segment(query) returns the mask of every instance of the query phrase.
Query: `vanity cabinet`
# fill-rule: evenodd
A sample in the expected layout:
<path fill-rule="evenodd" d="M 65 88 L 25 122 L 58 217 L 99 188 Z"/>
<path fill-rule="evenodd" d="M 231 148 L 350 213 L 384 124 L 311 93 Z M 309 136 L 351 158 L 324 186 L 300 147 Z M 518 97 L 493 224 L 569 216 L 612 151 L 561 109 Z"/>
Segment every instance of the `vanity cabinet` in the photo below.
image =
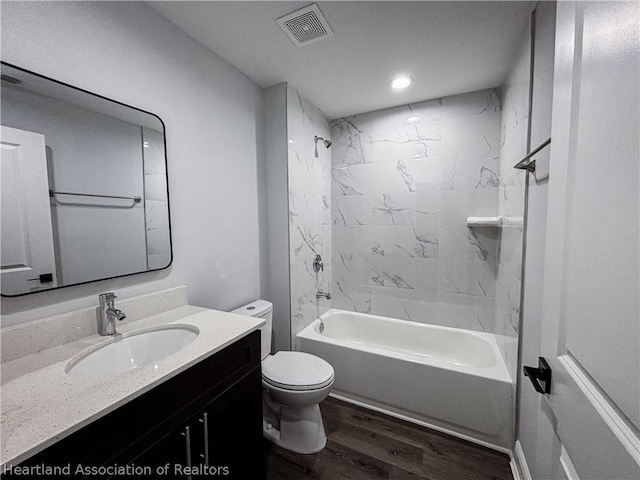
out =
<path fill-rule="evenodd" d="M 237 385 L 228 389 L 218 396 L 197 413 L 188 418 L 179 426 L 151 445 L 128 463 L 139 466 L 150 466 L 155 473 L 170 464 L 169 478 L 190 478 L 187 471 L 189 467 L 193 468 L 194 477 L 210 475 L 243 479 L 257 479 L 263 476 L 263 469 L 261 449 L 262 425 L 261 402 L 260 406 L 259 431 L 256 437 L 256 428 L 245 420 L 255 408 L 255 398 L 261 395 L 261 376 L 258 370 L 249 374 L 252 385 Z"/>
<path fill-rule="evenodd" d="M 262 449 L 262 418 L 260 352 L 260 331 L 255 331 L 210 357 L 200 362 L 76 432 L 22 463 L 21 466 L 34 465 L 71 466 L 71 475 L 77 478 L 122 478 L 127 475 L 113 475 L 114 471 L 79 471 L 78 467 L 127 467 L 132 478 L 181 478 L 218 477 L 244 479 L 264 479 L 264 465 Z"/>

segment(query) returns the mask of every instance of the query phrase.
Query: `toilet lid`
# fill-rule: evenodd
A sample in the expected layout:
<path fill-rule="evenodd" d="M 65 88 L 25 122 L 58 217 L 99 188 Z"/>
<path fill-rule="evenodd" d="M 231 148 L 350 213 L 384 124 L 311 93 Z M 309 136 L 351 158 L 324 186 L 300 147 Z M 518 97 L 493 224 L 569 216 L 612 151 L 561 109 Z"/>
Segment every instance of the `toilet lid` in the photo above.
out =
<path fill-rule="evenodd" d="M 262 363 L 262 375 L 264 380 L 274 385 L 287 389 L 297 390 L 322 388 L 330 383 L 333 379 L 334 372 L 333 368 L 329 363 L 322 359 L 313 355 L 302 352 L 281 351 L 273 355 L 267 357 Z"/>

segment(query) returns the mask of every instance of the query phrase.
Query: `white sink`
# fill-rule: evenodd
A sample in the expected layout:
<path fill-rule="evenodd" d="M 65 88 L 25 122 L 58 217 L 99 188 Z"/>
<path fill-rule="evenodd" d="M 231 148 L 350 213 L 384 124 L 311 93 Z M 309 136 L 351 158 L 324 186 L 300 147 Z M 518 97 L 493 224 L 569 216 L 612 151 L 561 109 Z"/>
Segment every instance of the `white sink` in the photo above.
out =
<path fill-rule="evenodd" d="M 188 325 L 167 325 L 160 327 L 151 328 L 118 336 L 100 344 L 80 354 L 66 365 L 65 372 L 70 376 L 91 376 L 118 373 L 134 369 L 147 364 L 155 362 L 180 350 L 190 344 L 197 338 L 199 331 L 196 327 Z"/>

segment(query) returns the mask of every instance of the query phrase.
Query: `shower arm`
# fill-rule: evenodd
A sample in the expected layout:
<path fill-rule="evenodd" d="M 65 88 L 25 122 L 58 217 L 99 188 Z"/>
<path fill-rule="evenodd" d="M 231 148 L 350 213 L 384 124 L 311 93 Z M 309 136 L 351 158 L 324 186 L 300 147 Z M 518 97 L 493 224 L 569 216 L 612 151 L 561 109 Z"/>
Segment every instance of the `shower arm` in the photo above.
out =
<path fill-rule="evenodd" d="M 332 143 L 332 141 L 316 135 L 314 136 L 315 150 L 314 154 L 315 158 L 318 158 L 318 150 L 317 145 L 319 140 L 321 140 L 327 149 L 331 147 Z"/>

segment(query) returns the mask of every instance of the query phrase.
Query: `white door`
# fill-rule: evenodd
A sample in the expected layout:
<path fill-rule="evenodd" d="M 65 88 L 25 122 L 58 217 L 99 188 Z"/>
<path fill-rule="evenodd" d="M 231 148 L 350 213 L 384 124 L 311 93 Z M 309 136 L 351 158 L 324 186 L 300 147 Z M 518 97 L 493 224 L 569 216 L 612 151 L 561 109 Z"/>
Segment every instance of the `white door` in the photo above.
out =
<path fill-rule="evenodd" d="M 52 288 L 57 285 L 49 192 L 49 188 L 44 135 L 2 126 L 0 132 L 1 217 L 2 222 L 0 259 L 1 263 L 0 278 L 2 295 L 13 295 Z"/>
<path fill-rule="evenodd" d="M 553 429 L 538 429 L 538 451 L 546 451 L 548 478 L 588 479 L 640 479 L 640 236 L 639 232 L 640 214 L 640 146 L 640 77 L 639 46 L 640 4 L 636 2 L 559 2 L 557 7 L 551 157 L 549 181 L 542 318 L 541 349 L 552 370 L 551 393 L 542 398 L 539 423 Z"/>

